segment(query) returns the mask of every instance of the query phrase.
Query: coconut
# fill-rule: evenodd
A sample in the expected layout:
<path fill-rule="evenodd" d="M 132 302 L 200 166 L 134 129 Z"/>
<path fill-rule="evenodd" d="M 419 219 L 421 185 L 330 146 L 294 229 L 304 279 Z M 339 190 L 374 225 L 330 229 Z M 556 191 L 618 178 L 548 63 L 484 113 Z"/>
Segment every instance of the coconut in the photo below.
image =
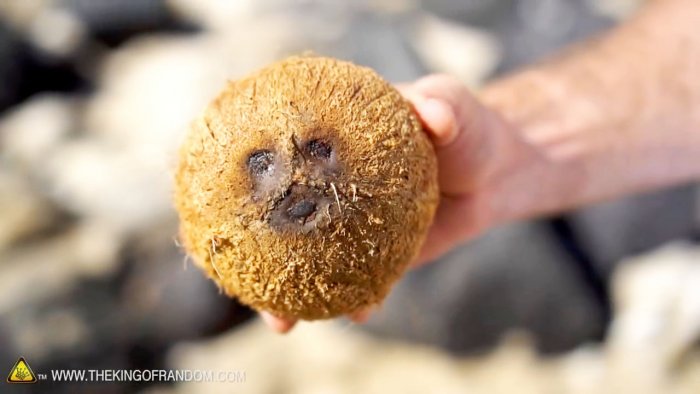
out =
<path fill-rule="evenodd" d="M 389 84 L 370 69 L 335 59 L 305 56 L 289 58 L 262 69 L 245 78 L 229 83 L 193 124 L 182 144 L 175 185 L 175 202 L 180 218 L 181 241 L 195 262 L 227 295 L 236 297 L 244 304 L 285 318 L 322 319 L 358 311 L 380 302 L 418 253 L 438 204 L 437 162 L 433 148 L 410 104 Z"/>

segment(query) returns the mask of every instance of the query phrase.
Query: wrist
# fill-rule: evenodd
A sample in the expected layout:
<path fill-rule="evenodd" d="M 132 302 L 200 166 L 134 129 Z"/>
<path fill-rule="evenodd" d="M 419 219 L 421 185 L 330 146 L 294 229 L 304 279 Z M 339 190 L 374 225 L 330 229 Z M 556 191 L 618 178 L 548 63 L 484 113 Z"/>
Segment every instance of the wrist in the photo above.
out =
<path fill-rule="evenodd" d="M 492 135 L 494 140 L 493 171 L 483 184 L 479 194 L 479 203 L 491 225 L 555 213 L 579 205 L 581 199 L 591 192 L 582 151 L 561 152 L 542 142 L 542 133 L 560 133 L 566 131 L 561 122 L 553 118 L 557 112 L 557 93 L 560 89 L 551 79 L 545 80 L 544 74 L 534 71 L 527 71 L 487 87 L 479 94 L 490 114 Z"/>

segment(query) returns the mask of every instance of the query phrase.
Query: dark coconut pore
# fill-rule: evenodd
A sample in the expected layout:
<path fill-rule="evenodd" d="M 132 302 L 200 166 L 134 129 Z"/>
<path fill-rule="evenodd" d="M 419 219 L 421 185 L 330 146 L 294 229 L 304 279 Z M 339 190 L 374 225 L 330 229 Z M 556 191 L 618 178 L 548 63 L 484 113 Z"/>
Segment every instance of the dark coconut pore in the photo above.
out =
<path fill-rule="evenodd" d="M 334 186 L 340 174 L 340 166 L 335 155 L 330 141 L 314 138 L 300 144 L 293 135 L 293 143 L 296 149 L 293 159 L 289 163 L 293 167 L 291 172 L 298 171 L 308 184 L 294 182 L 280 195 L 272 197 L 274 204 L 264 216 L 271 227 L 279 231 L 291 231 L 307 233 L 327 223 L 331 218 L 330 204 L 334 201 L 333 197 L 338 197 Z M 279 189 L 279 185 L 284 181 L 281 171 L 275 171 L 275 153 L 267 148 L 251 152 L 247 160 L 247 166 L 252 182 L 251 196 L 260 195 L 270 190 Z M 326 218 L 317 217 L 324 214 Z"/>

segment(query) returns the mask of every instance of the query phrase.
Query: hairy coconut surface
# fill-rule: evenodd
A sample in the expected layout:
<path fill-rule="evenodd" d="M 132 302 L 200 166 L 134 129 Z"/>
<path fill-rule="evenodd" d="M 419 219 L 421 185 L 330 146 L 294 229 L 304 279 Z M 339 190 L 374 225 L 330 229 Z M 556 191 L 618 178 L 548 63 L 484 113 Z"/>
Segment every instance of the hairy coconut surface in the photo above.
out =
<path fill-rule="evenodd" d="M 433 148 L 411 107 L 394 88 L 369 69 L 335 59 L 319 57 L 292 57 L 267 67 L 246 78 L 230 83 L 194 123 L 182 146 L 176 178 L 175 203 L 181 218 L 181 237 L 190 256 L 226 293 L 259 310 L 266 310 L 283 317 L 322 319 L 356 311 L 381 301 L 420 248 L 438 203 L 437 166 Z"/>

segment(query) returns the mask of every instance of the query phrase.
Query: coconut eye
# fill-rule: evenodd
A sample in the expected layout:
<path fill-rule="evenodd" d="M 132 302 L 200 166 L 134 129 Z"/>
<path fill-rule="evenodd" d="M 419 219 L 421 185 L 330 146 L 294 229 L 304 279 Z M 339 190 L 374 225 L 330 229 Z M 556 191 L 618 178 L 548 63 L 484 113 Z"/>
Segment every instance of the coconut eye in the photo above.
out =
<path fill-rule="evenodd" d="M 307 142 L 307 149 L 310 155 L 315 158 L 326 159 L 330 158 L 332 150 L 329 144 L 321 140 L 315 139 Z"/>
<path fill-rule="evenodd" d="M 274 158 L 272 152 L 265 150 L 260 150 L 252 153 L 248 158 L 247 165 L 250 172 L 255 176 L 262 176 L 271 173 L 274 169 Z"/>

